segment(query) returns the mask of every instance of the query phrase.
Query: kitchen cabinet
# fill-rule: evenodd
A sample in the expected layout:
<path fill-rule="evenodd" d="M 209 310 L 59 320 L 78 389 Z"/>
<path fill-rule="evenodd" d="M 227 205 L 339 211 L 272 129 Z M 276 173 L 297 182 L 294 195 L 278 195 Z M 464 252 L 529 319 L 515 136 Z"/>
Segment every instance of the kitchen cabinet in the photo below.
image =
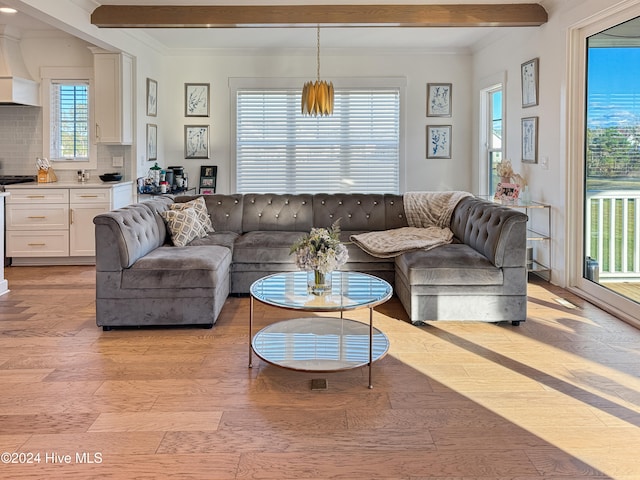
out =
<path fill-rule="evenodd" d="M 97 143 L 131 145 L 133 136 L 133 58 L 125 53 L 115 53 L 98 51 L 94 50 L 94 76 L 95 134 Z"/>
<path fill-rule="evenodd" d="M 12 265 L 77 264 L 91 264 L 95 262 L 95 227 L 92 219 L 98 214 L 128 205 L 132 202 L 132 182 L 123 182 L 116 184 L 101 184 L 85 185 L 69 183 L 65 185 L 39 184 L 35 186 L 16 185 L 5 187 L 12 194 L 7 198 L 6 219 L 6 255 L 12 258 Z"/>
<path fill-rule="evenodd" d="M 96 215 L 110 210 L 111 202 L 110 203 L 111 191 L 104 189 L 81 188 L 70 190 L 69 209 L 69 256 L 95 256 L 95 228 L 93 223 L 93 219 Z"/>
<path fill-rule="evenodd" d="M 5 188 L 12 194 L 7 198 L 6 217 L 6 255 L 10 257 L 56 257 L 69 255 L 69 202 L 69 189 L 50 189 L 44 190 L 29 188 L 30 189 L 15 190 L 10 187 Z"/>

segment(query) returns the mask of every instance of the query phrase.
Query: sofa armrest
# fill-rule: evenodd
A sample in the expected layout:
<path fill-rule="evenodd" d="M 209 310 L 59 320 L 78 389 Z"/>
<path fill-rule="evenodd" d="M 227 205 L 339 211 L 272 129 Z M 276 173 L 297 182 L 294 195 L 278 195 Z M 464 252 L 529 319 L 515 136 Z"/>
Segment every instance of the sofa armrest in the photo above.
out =
<path fill-rule="evenodd" d="M 473 197 L 469 197 L 460 201 L 454 210 L 451 222 L 451 229 L 457 239 L 466 244 L 485 256 L 497 267 L 526 267 L 526 224 L 528 217 L 520 211 L 491 202 Z"/>
<path fill-rule="evenodd" d="M 146 204 L 134 204 L 123 208 L 97 215 L 93 221 L 96 226 L 96 270 L 101 271 L 117 271 L 129 267 L 146 254 L 164 244 L 166 237 L 166 228 L 159 214 Z"/>

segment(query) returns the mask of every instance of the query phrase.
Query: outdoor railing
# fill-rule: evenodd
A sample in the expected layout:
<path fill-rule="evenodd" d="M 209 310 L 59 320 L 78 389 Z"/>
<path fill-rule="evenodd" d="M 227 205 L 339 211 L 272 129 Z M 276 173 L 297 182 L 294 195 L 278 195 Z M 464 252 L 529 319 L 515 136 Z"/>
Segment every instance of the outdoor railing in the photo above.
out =
<path fill-rule="evenodd" d="M 600 280 L 613 280 L 640 281 L 640 191 L 608 191 L 606 192 L 587 192 L 586 232 L 589 236 L 585 249 L 586 255 L 598 262 Z"/>

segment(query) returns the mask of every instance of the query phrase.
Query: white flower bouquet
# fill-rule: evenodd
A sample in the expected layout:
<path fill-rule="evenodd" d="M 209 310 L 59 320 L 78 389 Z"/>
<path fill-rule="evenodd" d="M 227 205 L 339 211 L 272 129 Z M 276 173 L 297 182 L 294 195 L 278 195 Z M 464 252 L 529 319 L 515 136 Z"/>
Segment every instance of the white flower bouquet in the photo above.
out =
<path fill-rule="evenodd" d="M 495 169 L 498 176 L 502 178 L 511 178 L 514 174 L 512 167 L 511 160 L 504 160 L 497 164 L 496 163 Z"/>
<path fill-rule="evenodd" d="M 347 247 L 339 240 L 340 230 L 337 220 L 330 228 L 312 228 L 311 232 L 305 236 L 291 246 L 290 254 L 296 254 L 296 265 L 302 270 L 309 271 L 311 270 L 326 274 L 339 268 L 347 262 L 348 258 Z"/>

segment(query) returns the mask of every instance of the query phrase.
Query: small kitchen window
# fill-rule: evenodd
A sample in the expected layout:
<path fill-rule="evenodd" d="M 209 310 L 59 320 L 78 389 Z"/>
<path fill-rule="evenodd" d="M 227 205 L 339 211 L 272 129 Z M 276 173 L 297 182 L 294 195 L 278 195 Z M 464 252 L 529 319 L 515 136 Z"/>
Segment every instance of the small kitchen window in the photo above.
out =
<path fill-rule="evenodd" d="M 93 125 L 92 96 L 92 68 L 57 68 L 53 67 L 41 69 L 43 100 L 43 156 L 49 159 L 58 169 L 96 168 L 97 164 L 95 144 L 90 126 Z"/>
<path fill-rule="evenodd" d="M 72 161 L 88 161 L 89 157 L 89 81 L 78 82 L 60 81 L 51 81 L 50 98 L 50 160 L 55 161 L 63 160 Z"/>

